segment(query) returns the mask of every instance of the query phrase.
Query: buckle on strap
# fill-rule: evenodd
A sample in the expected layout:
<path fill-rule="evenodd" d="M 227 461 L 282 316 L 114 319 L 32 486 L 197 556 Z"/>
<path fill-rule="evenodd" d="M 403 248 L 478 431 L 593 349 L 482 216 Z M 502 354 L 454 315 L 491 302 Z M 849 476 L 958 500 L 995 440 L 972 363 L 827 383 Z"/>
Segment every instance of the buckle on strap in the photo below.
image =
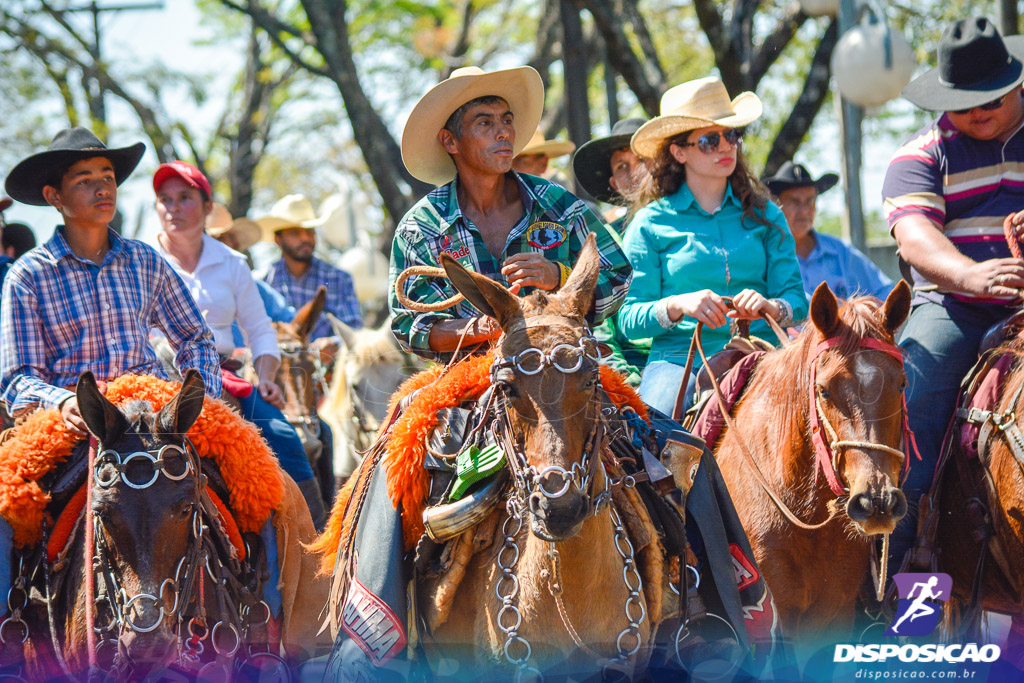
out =
<path fill-rule="evenodd" d="M 987 410 L 982 410 L 972 406 L 970 409 L 959 408 L 956 412 L 956 417 L 972 424 L 982 424 L 995 417 L 994 412 Z M 1000 420 L 994 420 L 998 426 Z"/>

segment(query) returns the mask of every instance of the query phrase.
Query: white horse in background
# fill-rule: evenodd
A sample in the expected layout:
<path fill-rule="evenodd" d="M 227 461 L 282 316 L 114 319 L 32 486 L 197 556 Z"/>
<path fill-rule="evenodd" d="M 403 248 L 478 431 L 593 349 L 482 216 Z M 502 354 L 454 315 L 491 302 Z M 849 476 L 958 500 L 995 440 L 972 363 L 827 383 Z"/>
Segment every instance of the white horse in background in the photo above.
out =
<path fill-rule="evenodd" d="M 380 423 L 384 419 L 391 396 L 403 381 L 425 367 L 419 359 L 403 351 L 394 336 L 389 319 L 376 329 L 355 330 L 328 313 L 335 334 L 341 341 L 333 367 L 333 376 L 329 390 L 320 406 L 319 416 L 330 425 L 333 432 L 335 477 L 342 479 L 349 477 L 361 460 L 360 452 L 369 448 Z"/>

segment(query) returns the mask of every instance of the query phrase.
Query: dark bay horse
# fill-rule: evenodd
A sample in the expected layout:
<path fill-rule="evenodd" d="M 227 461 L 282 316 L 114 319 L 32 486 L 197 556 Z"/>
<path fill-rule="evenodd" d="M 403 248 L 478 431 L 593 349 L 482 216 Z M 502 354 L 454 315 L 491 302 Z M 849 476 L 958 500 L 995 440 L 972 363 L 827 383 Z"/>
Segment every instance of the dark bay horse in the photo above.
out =
<path fill-rule="evenodd" d="M 185 436 L 200 414 L 204 401 L 204 384 L 196 370 L 187 371 L 180 391 L 156 414 L 147 401 L 131 401 L 120 409 L 102 395 L 91 372 L 80 377 L 76 394 L 82 417 L 97 441 L 93 476 L 91 516 L 88 507 L 55 562 L 41 558 L 42 568 L 32 576 L 17 576 L 45 599 L 32 601 L 24 614 L 29 636 L 24 647 L 29 681 L 63 677 L 82 678 L 93 664 L 116 680 L 139 680 L 168 668 L 207 680 L 227 680 L 245 662 L 289 676 L 284 660 L 273 654 L 251 650 L 267 649 L 269 608 L 261 600 L 260 577 L 265 570 L 263 554 L 241 561 L 229 549 L 232 543 L 219 519 L 198 455 Z M 86 571 L 86 540 L 91 519 L 95 573 Z M 90 620 L 98 634 L 89 638 Z"/>
<path fill-rule="evenodd" d="M 797 340 L 785 347 L 767 353 L 756 367 L 743 396 L 733 410 L 735 429 L 727 429 L 714 452 L 763 574 L 774 595 L 784 632 L 799 642 L 815 641 L 829 631 L 842 634 L 852 626 L 858 593 L 870 570 L 871 545 L 879 534 L 888 534 L 906 511 L 906 501 L 898 486 L 906 458 L 901 446 L 905 430 L 902 397 L 906 379 L 893 336 L 909 313 L 910 289 L 901 281 L 881 306 L 871 298 L 850 299 L 841 308 L 827 284 L 817 287 L 810 304 L 810 322 Z M 820 523 L 841 506 L 842 515 L 817 529 L 803 529 L 785 515 L 768 494 L 769 490 L 804 523 Z M 811 435 L 817 429 L 824 448 L 816 449 Z"/>

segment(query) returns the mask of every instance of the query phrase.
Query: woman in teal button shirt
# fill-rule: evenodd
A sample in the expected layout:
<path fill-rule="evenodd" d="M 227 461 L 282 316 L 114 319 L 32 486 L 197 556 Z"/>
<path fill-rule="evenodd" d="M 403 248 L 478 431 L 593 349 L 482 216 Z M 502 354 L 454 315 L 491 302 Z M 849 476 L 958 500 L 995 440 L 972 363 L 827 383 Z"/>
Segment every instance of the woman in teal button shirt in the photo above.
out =
<path fill-rule="evenodd" d="M 746 167 L 740 151 L 743 127 L 761 116 L 761 102 L 754 93 L 744 92 L 731 101 L 721 79 L 710 77 L 684 83 L 667 91 L 661 101 L 661 115 L 641 127 L 631 139 L 632 150 L 646 161 L 644 175 L 630 199 L 639 208 L 627 233 L 624 249 L 634 269 L 633 283 L 616 319 L 626 338 L 653 338 L 650 357 L 639 391 L 645 402 L 664 413 L 671 413 L 682 377 L 691 338 L 698 320 L 707 327 L 701 337 L 708 354 L 721 350 L 730 339 L 729 319 L 758 319 L 765 311 L 784 326 L 807 316 L 807 303 L 792 237 L 780 208 L 770 202 L 768 192 Z M 765 337 L 768 327 L 763 321 L 752 326 L 753 332 Z M 722 296 L 733 296 L 735 311 L 728 311 Z"/>

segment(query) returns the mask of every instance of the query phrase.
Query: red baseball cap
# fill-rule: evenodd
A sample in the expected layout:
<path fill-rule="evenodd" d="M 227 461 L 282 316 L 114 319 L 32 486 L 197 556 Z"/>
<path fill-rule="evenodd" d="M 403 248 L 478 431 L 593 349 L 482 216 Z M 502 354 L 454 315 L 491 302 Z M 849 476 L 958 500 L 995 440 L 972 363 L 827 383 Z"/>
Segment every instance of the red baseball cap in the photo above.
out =
<path fill-rule="evenodd" d="M 177 160 L 172 162 L 161 164 L 156 171 L 153 178 L 153 187 L 155 192 L 159 192 L 159 187 L 170 177 L 177 176 L 189 185 L 203 192 L 208 201 L 212 196 L 211 184 L 206 177 L 196 166 L 183 161 Z"/>

